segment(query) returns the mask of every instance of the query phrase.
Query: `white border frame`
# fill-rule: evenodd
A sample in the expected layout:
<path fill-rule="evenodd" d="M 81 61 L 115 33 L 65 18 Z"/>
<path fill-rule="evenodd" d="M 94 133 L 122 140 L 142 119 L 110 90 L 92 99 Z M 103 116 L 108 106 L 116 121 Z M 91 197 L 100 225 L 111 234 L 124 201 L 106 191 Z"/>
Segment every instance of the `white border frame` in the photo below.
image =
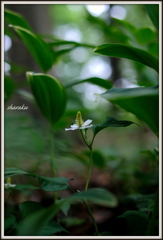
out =
<path fill-rule="evenodd" d="M 4 236 L 4 221 L 3 223 L 4 215 L 4 188 L 1 184 L 1 193 L 2 199 L 1 204 L 2 216 L 1 214 L 2 219 L 1 230 L 1 239 L 162 239 L 162 204 L 161 206 L 162 190 L 161 186 L 162 180 L 162 175 L 161 177 L 162 171 L 162 150 L 161 146 L 162 142 L 162 89 L 162 70 L 161 72 L 162 66 L 162 29 L 160 24 L 159 29 L 159 43 L 160 41 L 159 50 L 160 55 L 159 58 L 159 87 L 159 130 L 160 134 L 159 141 L 159 179 L 159 202 L 160 206 L 159 211 L 160 209 L 159 220 L 159 236 L 122 236 L 124 237 L 116 236 L 102 236 L 98 237 L 94 236 L 69 236 L 71 237 L 65 236 L 52 236 L 48 237 L 36 236 L 25 236 L 21 237 L 17 236 Z M 100 4 L 98 5 L 107 4 L 160 4 L 159 11 L 159 24 L 162 23 L 162 1 L 122 1 L 124 2 L 118 1 L 77 1 L 79 2 L 73 1 L 45 1 L 47 2 L 41 1 L 17 1 L 19 2 L 13 1 L 1 1 L 1 30 L 2 28 L 1 35 L 1 41 L 2 39 L 1 48 L 3 53 L 4 47 L 4 39 L 3 41 L 4 33 L 4 4 L 91 4 L 93 5 Z M 4 81 L 1 81 L 1 99 L 2 103 L 1 108 L 1 119 L 2 123 L 1 128 L 1 141 L 2 145 L 1 160 L 2 158 L 1 165 L 1 177 L 2 185 L 4 182 L 4 160 L 3 162 L 4 156 L 4 117 L 3 119 L 4 113 L 4 95 L 3 91 L 4 87 Z M 1 54 L 2 65 L 1 79 L 4 80 L 4 75 L 3 71 L 4 67 L 4 54 Z"/>

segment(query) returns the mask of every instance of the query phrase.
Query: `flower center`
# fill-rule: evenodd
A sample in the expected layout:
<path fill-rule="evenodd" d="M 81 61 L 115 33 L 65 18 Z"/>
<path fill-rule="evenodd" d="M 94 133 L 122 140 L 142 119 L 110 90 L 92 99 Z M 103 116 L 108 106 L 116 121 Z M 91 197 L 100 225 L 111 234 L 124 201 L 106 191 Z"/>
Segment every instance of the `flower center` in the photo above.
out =
<path fill-rule="evenodd" d="M 80 127 L 84 124 L 84 122 L 82 118 L 81 112 L 79 110 L 76 116 L 76 121 L 75 119 L 76 124 Z"/>

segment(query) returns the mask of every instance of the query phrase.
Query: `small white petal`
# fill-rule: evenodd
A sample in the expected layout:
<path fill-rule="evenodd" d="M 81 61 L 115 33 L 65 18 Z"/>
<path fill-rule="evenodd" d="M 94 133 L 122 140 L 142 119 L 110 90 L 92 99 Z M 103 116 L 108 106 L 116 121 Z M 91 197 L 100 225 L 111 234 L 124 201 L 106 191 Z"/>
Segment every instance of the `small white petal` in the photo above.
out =
<path fill-rule="evenodd" d="M 77 127 L 78 129 L 78 125 L 76 124 L 74 124 L 69 127 Z"/>
<path fill-rule="evenodd" d="M 82 126 L 86 126 L 90 124 L 90 123 L 93 121 L 89 119 L 87 120 L 86 120 Z"/>
<path fill-rule="evenodd" d="M 87 125 L 89 126 L 83 126 L 79 128 L 81 129 L 85 129 L 90 128 L 94 125 Z"/>
<path fill-rule="evenodd" d="M 71 128 L 65 129 L 66 131 L 71 130 L 75 130 L 80 128 L 77 126 L 71 126 Z"/>

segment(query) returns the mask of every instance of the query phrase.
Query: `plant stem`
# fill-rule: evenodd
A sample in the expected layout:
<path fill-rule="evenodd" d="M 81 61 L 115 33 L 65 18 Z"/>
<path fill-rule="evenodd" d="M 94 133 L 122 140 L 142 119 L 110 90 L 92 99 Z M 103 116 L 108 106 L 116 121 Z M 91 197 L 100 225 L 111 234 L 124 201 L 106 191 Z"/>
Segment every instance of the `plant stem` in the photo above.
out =
<path fill-rule="evenodd" d="M 99 236 L 101 235 L 99 234 L 96 222 L 92 213 L 86 200 L 83 200 L 84 203 L 89 213 L 92 220 L 93 224 L 95 228 L 96 235 Z"/>
<path fill-rule="evenodd" d="M 54 156 L 54 146 L 53 135 L 53 131 L 51 127 L 50 134 L 50 141 L 51 153 L 50 160 L 52 175 L 52 177 L 55 177 L 56 173 L 55 175 L 55 171 Z"/>
<path fill-rule="evenodd" d="M 86 199 L 84 200 L 83 201 L 83 202 L 85 205 L 92 220 L 93 224 L 95 228 L 96 235 L 99 236 L 101 235 L 98 233 L 98 230 L 96 222 L 92 213 L 90 209 Z M 76 193 L 76 191 L 69 186 L 69 189 L 74 193 Z"/>
<path fill-rule="evenodd" d="M 88 175 L 85 187 L 85 191 L 87 191 L 90 179 L 92 168 L 92 147 L 90 147 L 90 162 Z"/>

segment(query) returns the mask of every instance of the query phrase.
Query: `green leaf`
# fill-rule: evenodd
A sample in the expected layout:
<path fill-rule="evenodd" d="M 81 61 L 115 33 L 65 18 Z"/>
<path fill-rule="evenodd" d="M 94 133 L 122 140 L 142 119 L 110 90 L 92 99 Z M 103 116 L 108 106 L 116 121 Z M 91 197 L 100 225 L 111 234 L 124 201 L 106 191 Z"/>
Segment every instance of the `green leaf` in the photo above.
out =
<path fill-rule="evenodd" d="M 158 31 L 159 29 L 159 4 L 145 4 L 144 6 L 152 22 Z"/>
<path fill-rule="evenodd" d="M 40 233 L 39 235 L 42 236 L 51 236 L 56 233 L 59 232 L 65 232 L 69 233 L 67 230 L 58 223 L 54 221 L 52 221 L 52 222 L 47 225 L 48 226 L 43 227 L 43 228 Z"/>
<path fill-rule="evenodd" d="M 127 111 L 132 113 L 134 114 L 140 119 L 147 123 L 147 124 L 158 136 L 159 128 L 159 103 L 158 90 L 158 86 L 153 86 L 155 87 L 147 87 L 129 88 L 125 89 L 113 88 L 109 90 L 100 96 L 106 99 L 112 103 L 117 105 L 121 107 Z"/>
<path fill-rule="evenodd" d="M 17 13 L 7 9 L 5 9 L 4 12 L 4 18 L 7 23 L 8 21 L 8 24 L 16 25 L 29 30 L 32 31 L 32 29 L 30 25 L 28 23 L 23 17 L 23 16 Z"/>
<path fill-rule="evenodd" d="M 4 92 L 5 102 L 9 100 L 13 93 L 16 87 L 15 83 L 12 79 L 11 77 L 7 76 L 5 76 L 4 79 Z"/>
<path fill-rule="evenodd" d="M 129 231 L 129 235 L 136 236 L 144 236 L 146 233 L 147 227 L 149 222 L 148 217 L 148 215 L 142 212 L 138 211 L 129 211 L 131 210 L 124 212 L 123 214 L 117 217 L 118 218 L 126 218 L 127 223 L 127 227 Z"/>
<path fill-rule="evenodd" d="M 15 186 L 14 189 L 21 191 L 23 191 L 27 189 L 41 189 L 38 187 L 34 186 L 30 184 L 23 184 L 19 185 L 19 184 Z"/>
<path fill-rule="evenodd" d="M 16 168 L 6 168 L 4 171 L 4 179 L 6 179 L 12 176 L 17 175 L 28 175 L 36 177 L 37 175 L 32 173 L 28 173 L 24 171 L 20 170 Z"/>
<path fill-rule="evenodd" d="M 125 45 L 121 44 L 116 44 L 113 43 L 109 44 L 103 44 L 95 48 L 94 52 L 100 54 L 111 57 L 124 58 L 132 60 L 140 63 L 150 67 L 157 71 L 158 73 L 159 67 L 159 63 L 158 59 L 149 53 L 141 49 Z"/>
<path fill-rule="evenodd" d="M 74 194 L 68 198 L 66 199 L 69 201 L 85 200 L 86 199 L 91 202 L 93 203 L 107 207 L 116 207 L 118 202 L 117 203 L 117 198 L 110 192 L 104 189 L 96 188 L 92 189 L 90 189 L 86 191 L 81 192 Z"/>
<path fill-rule="evenodd" d="M 5 231 L 13 225 L 16 221 L 16 219 L 14 215 L 11 215 L 7 217 L 4 219 L 4 229 Z"/>
<path fill-rule="evenodd" d="M 113 85 L 110 81 L 106 80 L 96 77 L 91 77 L 93 78 L 90 78 L 82 80 L 73 81 L 72 83 L 66 85 L 65 87 L 68 88 L 76 85 L 79 84 L 86 82 L 91 83 L 95 85 L 97 85 L 106 89 L 110 89 Z"/>
<path fill-rule="evenodd" d="M 74 179 L 68 179 L 64 177 L 49 178 L 47 177 L 38 176 L 39 183 L 42 189 L 46 191 L 58 191 L 67 189 L 69 187 L 68 182 Z"/>
<path fill-rule="evenodd" d="M 100 131 L 104 129 L 104 128 L 111 127 L 125 127 L 130 125 L 134 123 L 130 121 L 128 121 L 118 120 L 114 118 L 110 117 L 107 117 L 105 121 L 102 123 L 97 125 L 93 125 L 92 129 L 94 133 L 94 136 Z"/>
<path fill-rule="evenodd" d="M 21 223 L 18 230 L 18 236 L 36 236 L 41 235 L 40 233 L 42 230 L 48 223 L 61 207 L 67 202 L 76 202 L 87 199 L 87 200 L 100 205 L 108 207 L 116 207 L 118 202 L 117 203 L 117 199 L 113 194 L 106 190 L 102 189 L 89 189 L 89 190 L 82 192 L 74 194 L 66 199 L 62 199 L 59 203 L 51 206 L 49 208 L 40 210 L 32 214 L 31 214 L 25 219 Z"/>
<path fill-rule="evenodd" d="M 151 42 L 156 36 L 155 32 L 150 28 L 142 28 L 138 30 L 135 32 L 135 35 L 137 39 L 139 42 L 139 43 L 143 44 L 147 44 Z"/>
<path fill-rule="evenodd" d="M 42 74 L 35 74 L 31 72 L 27 72 L 27 78 L 38 106 L 40 110 L 43 115 L 51 124 L 55 124 L 61 117 L 64 113 L 67 101 L 67 94 L 65 89 L 60 82 L 56 79 L 48 75 Z"/>
<path fill-rule="evenodd" d="M 23 219 L 27 217 L 29 215 L 33 213 L 38 211 L 39 210 L 44 209 L 42 205 L 37 202 L 31 201 L 25 201 L 27 202 L 22 202 L 19 206 L 20 211 L 21 215 L 21 219 Z"/>
<path fill-rule="evenodd" d="M 48 71 L 52 66 L 53 64 L 53 54 L 51 50 L 50 49 L 49 45 L 45 42 L 38 36 L 31 31 L 26 29 L 19 26 L 10 25 L 16 32 L 26 47 L 37 63 L 44 72 Z"/>

